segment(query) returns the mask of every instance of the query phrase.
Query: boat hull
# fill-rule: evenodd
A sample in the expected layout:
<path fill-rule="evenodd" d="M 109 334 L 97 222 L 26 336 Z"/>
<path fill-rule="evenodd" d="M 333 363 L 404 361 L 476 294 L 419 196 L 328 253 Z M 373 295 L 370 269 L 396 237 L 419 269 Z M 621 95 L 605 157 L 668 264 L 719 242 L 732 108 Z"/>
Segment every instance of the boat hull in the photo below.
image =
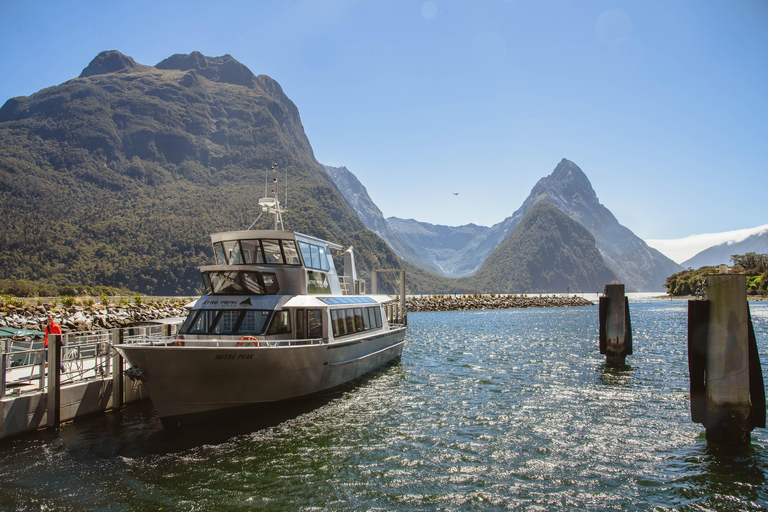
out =
<path fill-rule="evenodd" d="M 189 419 L 199 415 L 252 405 L 270 403 L 310 396 L 342 385 L 400 357 L 405 340 L 405 328 L 399 328 L 364 338 L 311 345 L 270 347 L 266 346 L 246 346 L 242 347 L 118 345 L 117 349 L 134 368 L 140 368 L 154 407 L 164 425 L 176 425 L 179 418 Z"/>

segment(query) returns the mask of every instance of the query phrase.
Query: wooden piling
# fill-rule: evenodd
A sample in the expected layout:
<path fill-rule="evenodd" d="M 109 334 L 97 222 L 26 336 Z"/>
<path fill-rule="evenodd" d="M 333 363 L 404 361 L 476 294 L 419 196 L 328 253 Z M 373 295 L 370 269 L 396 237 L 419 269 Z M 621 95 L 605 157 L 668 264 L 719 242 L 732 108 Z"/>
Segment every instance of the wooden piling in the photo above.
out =
<path fill-rule="evenodd" d="M 719 274 L 706 276 L 706 300 L 689 300 L 688 349 L 692 421 L 704 424 L 708 442 L 727 445 L 742 445 L 750 443 L 750 432 L 754 427 L 765 427 L 765 396 L 759 359 L 746 296 L 746 278 L 742 275 Z"/>
<path fill-rule="evenodd" d="M 112 364 L 112 407 L 118 409 L 124 405 L 124 392 L 123 357 L 118 351 L 111 347 L 114 353 Z M 111 334 L 113 346 L 122 343 L 123 339 L 123 329 L 112 329 Z"/>
<path fill-rule="evenodd" d="M 624 284 L 613 283 L 605 286 L 603 296 L 599 298 L 599 341 L 600 353 L 606 355 L 606 363 L 613 365 L 624 365 L 626 356 L 632 354 L 632 332 L 628 300 L 624 292 Z"/>
<path fill-rule="evenodd" d="M 48 334 L 48 366 L 47 375 L 48 379 L 47 386 L 47 427 L 53 429 L 58 429 L 60 422 L 61 387 L 60 384 L 61 370 L 60 372 L 61 361 L 62 335 L 54 335 Z"/>

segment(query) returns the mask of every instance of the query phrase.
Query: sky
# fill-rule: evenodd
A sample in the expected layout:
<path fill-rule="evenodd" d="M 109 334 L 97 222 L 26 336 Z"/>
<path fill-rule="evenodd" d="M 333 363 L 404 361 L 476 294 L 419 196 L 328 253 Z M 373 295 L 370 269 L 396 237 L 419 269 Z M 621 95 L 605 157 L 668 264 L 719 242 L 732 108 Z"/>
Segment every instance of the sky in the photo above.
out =
<path fill-rule="evenodd" d="M 538 180 L 550 174 L 563 157 L 573 161 L 587 174 L 599 199 L 621 223 L 643 239 L 663 240 L 752 228 L 768 223 L 768 0 L 679 0 L 671 1 L 569 0 L 306 0 L 118 2 L 0 0 L 0 103 L 75 78 L 101 50 L 118 50 L 143 65 L 153 65 L 174 54 L 198 51 L 208 56 L 231 55 L 257 75 L 265 74 L 276 80 L 299 110 L 304 128 L 319 163 L 347 167 L 363 184 L 384 215 L 446 225 L 494 225 L 517 210 Z"/>

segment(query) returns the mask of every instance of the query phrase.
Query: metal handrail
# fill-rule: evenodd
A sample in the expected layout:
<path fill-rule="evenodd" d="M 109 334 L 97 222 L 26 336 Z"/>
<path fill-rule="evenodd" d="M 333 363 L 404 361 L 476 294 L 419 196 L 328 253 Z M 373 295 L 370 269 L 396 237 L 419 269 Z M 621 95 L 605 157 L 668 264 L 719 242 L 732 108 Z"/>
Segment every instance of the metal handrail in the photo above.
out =
<path fill-rule="evenodd" d="M 243 340 L 236 338 L 211 340 L 189 339 L 180 339 L 174 336 L 131 336 L 123 340 L 123 344 L 129 345 L 158 346 L 170 346 L 177 345 L 181 347 L 220 348 L 226 347 L 227 348 L 240 347 L 253 348 L 252 343 L 258 343 L 258 346 L 263 348 L 276 347 L 313 345 L 323 344 L 326 341 L 322 338 L 318 338 L 295 340 L 269 340 L 271 339 Z"/>

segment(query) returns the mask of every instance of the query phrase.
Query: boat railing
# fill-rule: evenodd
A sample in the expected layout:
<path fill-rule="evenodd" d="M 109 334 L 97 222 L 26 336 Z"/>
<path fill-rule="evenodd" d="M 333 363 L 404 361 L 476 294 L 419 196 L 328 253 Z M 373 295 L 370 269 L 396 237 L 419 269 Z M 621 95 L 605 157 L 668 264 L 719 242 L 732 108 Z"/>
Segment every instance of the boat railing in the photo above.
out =
<path fill-rule="evenodd" d="M 354 285 L 352 277 L 343 275 L 338 276 L 339 282 L 340 287 L 343 295 L 354 295 Z"/>
<path fill-rule="evenodd" d="M 114 353 L 112 346 L 112 331 L 87 331 L 62 334 L 62 340 L 60 368 L 61 376 L 60 381 L 61 385 L 72 384 L 99 378 L 105 378 L 111 374 L 111 366 Z M 5 395 L 8 390 L 15 394 L 42 391 L 46 386 L 47 359 L 48 351 L 41 340 L 24 340 L 5 345 L 4 349 L 0 355 L 0 397 Z"/>
<path fill-rule="evenodd" d="M 194 339 L 181 339 L 174 336 L 131 336 L 124 339 L 122 343 L 128 345 L 157 346 L 177 346 L 206 348 L 261 347 L 265 348 L 272 347 L 288 347 L 299 346 L 318 345 L 328 342 L 322 338 L 305 339 L 295 340 L 267 340 L 261 339 L 257 340 L 225 339 L 208 340 Z"/>

